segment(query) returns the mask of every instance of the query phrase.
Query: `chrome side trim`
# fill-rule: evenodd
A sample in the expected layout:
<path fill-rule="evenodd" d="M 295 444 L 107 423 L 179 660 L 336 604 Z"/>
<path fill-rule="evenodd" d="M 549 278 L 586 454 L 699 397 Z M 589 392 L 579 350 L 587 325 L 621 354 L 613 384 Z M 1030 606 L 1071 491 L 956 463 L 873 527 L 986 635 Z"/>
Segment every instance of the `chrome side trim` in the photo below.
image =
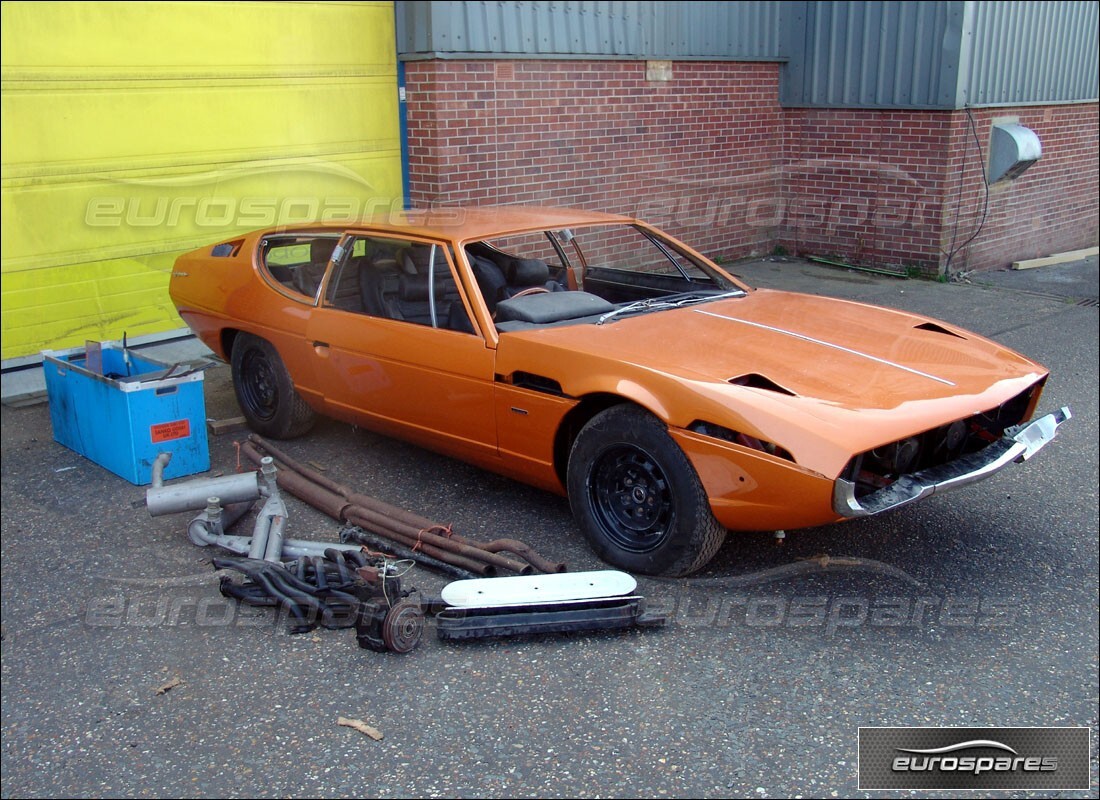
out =
<path fill-rule="evenodd" d="M 1060 425 L 1073 417 L 1069 408 L 1065 406 L 1058 411 L 1026 424 L 1007 429 L 1001 439 L 978 452 L 967 455 L 948 463 L 903 476 L 889 486 L 857 499 L 855 482 L 839 477 L 834 484 L 833 507 L 835 512 L 844 517 L 853 518 L 874 515 L 922 499 L 935 493 L 957 488 L 986 478 L 1015 462 L 1019 463 L 1030 458 L 1054 438 Z"/>

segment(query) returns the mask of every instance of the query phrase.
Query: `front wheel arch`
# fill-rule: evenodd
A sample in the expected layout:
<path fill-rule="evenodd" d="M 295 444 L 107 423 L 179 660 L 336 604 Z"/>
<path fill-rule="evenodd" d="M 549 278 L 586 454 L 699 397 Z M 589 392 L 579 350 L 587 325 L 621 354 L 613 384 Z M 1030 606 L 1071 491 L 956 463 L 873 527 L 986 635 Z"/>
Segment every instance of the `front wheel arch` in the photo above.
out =
<path fill-rule="evenodd" d="M 569 456 L 577 436 L 587 423 L 598 414 L 607 409 L 620 404 L 637 405 L 622 396 L 606 393 L 596 393 L 583 396 L 579 403 L 566 413 L 556 431 L 553 446 L 553 455 L 555 472 L 563 487 L 567 488 L 567 473 Z"/>

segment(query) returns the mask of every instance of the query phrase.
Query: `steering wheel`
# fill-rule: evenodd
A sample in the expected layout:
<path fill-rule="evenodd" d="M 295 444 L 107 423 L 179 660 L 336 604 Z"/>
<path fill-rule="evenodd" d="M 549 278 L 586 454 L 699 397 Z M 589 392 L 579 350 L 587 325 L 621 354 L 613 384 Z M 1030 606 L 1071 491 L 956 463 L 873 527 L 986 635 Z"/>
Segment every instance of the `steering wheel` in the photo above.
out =
<path fill-rule="evenodd" d="M 513 299 L 526 296 L 545 293 L 551 293 L 551 290 L 545 287 L 539 286 L 532 287 L 529 287 L 506 299 Z M 491 318 L 495 321 L 497 319 L 497 315 L 494 311 Z"/>
<path fill-rule="evenodd" d="M 545 293 L 549 293 L 552 291 L 546 287 L 536 286 L 527 288 L 513 295 L 508 299 L 513 299 L 530 295 Z"/>

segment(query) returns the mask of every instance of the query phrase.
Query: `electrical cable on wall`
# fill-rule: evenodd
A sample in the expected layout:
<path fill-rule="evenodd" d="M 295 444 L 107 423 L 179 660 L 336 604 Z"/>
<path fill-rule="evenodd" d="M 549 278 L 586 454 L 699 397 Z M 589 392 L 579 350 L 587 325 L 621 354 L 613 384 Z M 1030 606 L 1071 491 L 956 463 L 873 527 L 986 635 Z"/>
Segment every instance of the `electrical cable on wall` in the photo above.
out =
<path fill-rule="evenodd" d="M 968 119 L 969 125 L 978 154 L 984 191 L 983 207 L 980 221 L 973 233 L 963 242 L 956 247 L 955 243 L 957 239 L 961 204 L 962 184 L 965 167 L 960 174 L 959 190 L 951 242 L 944 268 L 944 273 L 949 279 L 951 275 L 951 266 L 955 256 L 963 249 L 975 240 L 982 230 L 987 220 L 989 210 L 990 190 L 985 161 L 977 131 L 976 124 L 971 110 L 968 105 L 965 109 Z"/>

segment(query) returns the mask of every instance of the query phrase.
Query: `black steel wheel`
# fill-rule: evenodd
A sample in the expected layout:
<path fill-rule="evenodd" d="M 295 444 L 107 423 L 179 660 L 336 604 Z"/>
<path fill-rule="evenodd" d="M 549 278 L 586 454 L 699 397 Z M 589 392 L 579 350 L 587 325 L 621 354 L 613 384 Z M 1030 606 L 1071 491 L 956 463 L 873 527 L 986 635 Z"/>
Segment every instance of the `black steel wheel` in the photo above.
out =
<path fill-rule="evenodd" d="M 280 439 L 292 438 L 307 432 L 315 421 L 314 413 L 294 388 L 291 378 L 277 351 L 268 341 L 242 332 L 234 342 L 231 355 L 232 376 L 238 403 L 250 427 L 262 435 Z"/>
<path fill-rule="evenodd" d="M 624 404 L 607 409 L 591 419 L 574 440 L 567 468 L 568 493 L 575 517 L 596 553 L 606 562 L 628 571 L 656 575 L 686 575 L 699 569 L 709 561 L 723 543 L 726 531 L 713 516 L 707 497 L 691 463 L 669 435 L 664 424 L 653 415 L 634 405 Z"/>
<path fill-rule="evenodd" d="M 660 465 L 649 452 L 633 444 L 611 445 L 599 455 L 592 467 L 586 489 L 589 494 L 588 501 L 602 528 L 615 545 L 630 552 L 644 553 L 658 548 L 670 534 L 673 511 L 673 499 L 668 480 Z"/>
<path fill-rule="evenodd" d="M 419 604 L 408 600 L 402 600 L 394 605 L 386 614 L 382 624 L 382 639 L 389 651 L 402 654 L 409 652 L 417 647 L 420 642 L 424 625 L 424 614 Z"/>

